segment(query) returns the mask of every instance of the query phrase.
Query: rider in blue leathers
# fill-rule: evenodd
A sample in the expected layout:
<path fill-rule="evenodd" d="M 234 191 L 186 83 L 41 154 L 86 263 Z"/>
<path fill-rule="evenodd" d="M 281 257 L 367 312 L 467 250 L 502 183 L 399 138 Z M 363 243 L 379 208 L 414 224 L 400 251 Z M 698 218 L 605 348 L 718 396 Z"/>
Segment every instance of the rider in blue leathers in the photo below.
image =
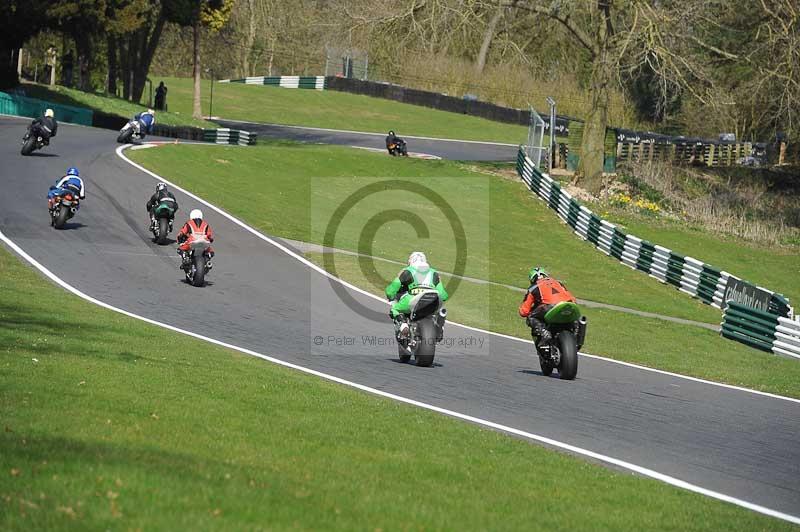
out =
<path fill-rule="evenodd" d="M 144 138 L 146 134 L 152 134 L 155 121 L 155 113 L 152 109 L 148 109 L 148 110 L 138 114 L 133 117 L 134 119 L 138 121 L 140 126 L 139 133 L 140 138 Z"/>
<path fill-rule="evenodd" d="M 70 167 L 67 171 L 66 175 L 59 179 L 56 185 L 50 187 L 47 198 L 50 200 L 56 196 L 62 195 L 66 191 L 70 191 L 79 196 L 79 199 L 85 199 L 85 192 L 84 183 L 79 174 L 79 170 L 75 167 Z"/>

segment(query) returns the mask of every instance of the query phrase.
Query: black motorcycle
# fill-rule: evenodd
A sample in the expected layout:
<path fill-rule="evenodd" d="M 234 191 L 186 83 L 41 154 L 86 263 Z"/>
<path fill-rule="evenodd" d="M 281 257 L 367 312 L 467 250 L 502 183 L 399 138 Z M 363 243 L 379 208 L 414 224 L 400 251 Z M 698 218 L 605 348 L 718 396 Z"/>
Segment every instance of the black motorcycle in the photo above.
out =
<path fill-rule="evenodd" d="M 203 236 L 195 236 L 190 243 L 189 260 L 182 265 L 187 282 L 196 287 L 200 287 L 204 285 L 206 274 L 211 270 L 212 266 L 208 252 L 211 243 Z"/>
<path fill-rule="evenodd" d="M 407 146 L 405 141 L 399 137 L 395 137 L 392 141 L 387 142 L 387 149 L 389 154 L 393 156 L 408 156 Z"/>
<path fill-rule="evenodd" d="M 35 151 L 40 149 L 49 144 L 48 138 L 41 129 L 40 125 L 32 125 L 28 130 L 22 140 L 21 154 L 25 156 L 29 155 Z"/>
<path fill-rule="evenodd" d="M 446 318 L 447 312 L 444 307 L 437 290 L 420 290 L 412 299 L 409 305 L 411 311 L 408 317 L 409 329 L 405 337 L 401 337 L 398 332 L 398 354 L 401 362 L 409 362 L 412 356 L 416 359 L 416 366 L 429 367 L 434 363 L 436 344 L 443 340 L 443 328 Z"/>

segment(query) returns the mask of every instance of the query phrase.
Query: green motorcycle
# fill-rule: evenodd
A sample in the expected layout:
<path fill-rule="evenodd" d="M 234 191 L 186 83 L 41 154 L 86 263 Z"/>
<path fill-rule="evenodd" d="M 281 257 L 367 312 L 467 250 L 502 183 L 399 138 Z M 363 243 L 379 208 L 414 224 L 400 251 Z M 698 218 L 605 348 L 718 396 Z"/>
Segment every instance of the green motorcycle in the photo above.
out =
<path fill-rule="evenodd" d="M 154 236 L 154 241 L 160 245 L 166 244 L 168 235 L 173 229 L 173 222 L 175 211 L 174 205 L 170 202 L 166 201 L 161 201 L 151 212 L 151 230 Z"/>
<path fill-rule="evenodd" d="M 576 378 L 578 367 L 578 352 L 582 347 L 585 339 L 587 320 L 582 314 L 577 304 L 567 301 L 556 303 L 544 316 L 545 327 L 550 333 L 550 340 L 536 345 L 537 353 L 539 357 L 542 374 L 548 377 L 554 369 L 558 369 L 560 379 L 571 380 Z"/>
<path fill-rule="evenodd" d="M 443 340 L 443 329 L 448 311 L 444 308 L 438 292 L 432 289 L 419 289 L 409 304 L 411 311 L 408 317 L 409 331 L 406 337 L 397 336 L 398 346 L 398 355 L 401 362 L 409 362 L 413 356 L 416 361 L 416 365 L 422 367 L 430 367 L 434 361 L 436 344 Z"/>

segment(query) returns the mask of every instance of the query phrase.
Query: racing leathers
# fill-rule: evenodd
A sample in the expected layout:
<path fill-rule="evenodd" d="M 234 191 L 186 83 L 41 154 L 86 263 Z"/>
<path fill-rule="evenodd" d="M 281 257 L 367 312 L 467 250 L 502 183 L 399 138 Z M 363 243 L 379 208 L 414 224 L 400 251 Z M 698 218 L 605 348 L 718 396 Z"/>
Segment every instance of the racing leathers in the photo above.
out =
<path fill-rule="evenodd" d="M 146 205 L 147 212 L 151 214 L 151 220 L 153 216 L 152 210 L 161 203 L 171 203 L 173 207 L 173 216 L 179 209 L 178 204 L 173 194 L 169 190 L 163 189 L 154 193 L 149 200 Z"/>
<path fill-rule="evenodd" d="M 146 134 L 152 134 L 155 122 L 155 118 L 154 115 L 147 112 L 143 112 L 134 116 L 134 120 L 138 121 L 140 126 L 139 130 L 139 134 L 140 138 L 144 138 Z"/>
<path fill-rule="evenodd" d="M 26 134 L 25 141 L 32 134 L 37 134 L 42 137 L 42 141 L 45 145 L 49 144 L 49 139 L 57 135 L 57 129 L 58 125 L 56 120 L 53 117 L 43 116 L 33 120 L 32 122 L 28 127 L 28 133 Z"/>
<path fill-rule="evenodd" d="M 180 244 L 178 250 L 183 260 L 182 266 L 186 266 L 189 260 L 191 247 L 192 242 L 199 237 L 203 236 L 208 240 L 209 244 L 204 252 L 208 258 L 214 257 L 214 251 L 210 244 L 214 239 L 214 232 L 208 223 L 204 220 L 199 220 L 189 219 L 182 227 L 177 236 L 177 240 Z"/>
<path fill-rule="evenodd" d="M 527 323 L 531 327 L 533 336 L 540 339 L 546 331 L 542 318 L 557 303 L 564 301 L 577 302 L 574 297 L 560 281 L 549 277 L 544 277 L 538 279 L 530 285 L 522 302 L 519 307 L 519 315 L 527 319 Z"/>
<path fill-rule="evenodd" d="M 423 270 L 412 266 L 408 266 L 399 272 L 397 276 L 387 287 L 385 291 L 387 299 L 394 302 L 391 307 L 390 316 L 395 321 L 404 317 L 410 313 L 410 302 L 418 290 L 425 289 L 429 290 L 433 289 L 437 291 L 442 302 L 446 301 L 449 297 L 440 279 L 438 272 L 434 269 L 429 267 Z"/>

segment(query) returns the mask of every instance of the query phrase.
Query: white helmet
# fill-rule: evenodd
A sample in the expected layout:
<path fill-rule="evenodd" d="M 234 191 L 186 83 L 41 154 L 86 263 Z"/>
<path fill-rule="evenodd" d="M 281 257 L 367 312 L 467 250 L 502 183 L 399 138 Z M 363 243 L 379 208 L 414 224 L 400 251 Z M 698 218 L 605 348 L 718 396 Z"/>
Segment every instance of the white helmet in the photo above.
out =
<path fill-rule="evenodd" d="M 146 112 L 151 115 L 154 115 L 155 113 L 153 109 L 148 109 Z"/>
<path fill-rule="evenodd" d="M 54 113 L 53 109 L 49 108 L 45 110 L 44 115 L 46 117 L 54 117 Z"/>
<path fill-rule="evenodd" d="M 425 253 L 418 251 L 416 251 L 411 253 L 408 259 L 408 265 L 413 267 L 421 271 L 426 271 L 429 267 Z"/>
<path fill-rule="evenodd" d="M 203 214 L 201 210 L 197 209 L 193 209 L 190 213 L 190 219 L 194 220 L 197 219 L 203 219 Z"/>

